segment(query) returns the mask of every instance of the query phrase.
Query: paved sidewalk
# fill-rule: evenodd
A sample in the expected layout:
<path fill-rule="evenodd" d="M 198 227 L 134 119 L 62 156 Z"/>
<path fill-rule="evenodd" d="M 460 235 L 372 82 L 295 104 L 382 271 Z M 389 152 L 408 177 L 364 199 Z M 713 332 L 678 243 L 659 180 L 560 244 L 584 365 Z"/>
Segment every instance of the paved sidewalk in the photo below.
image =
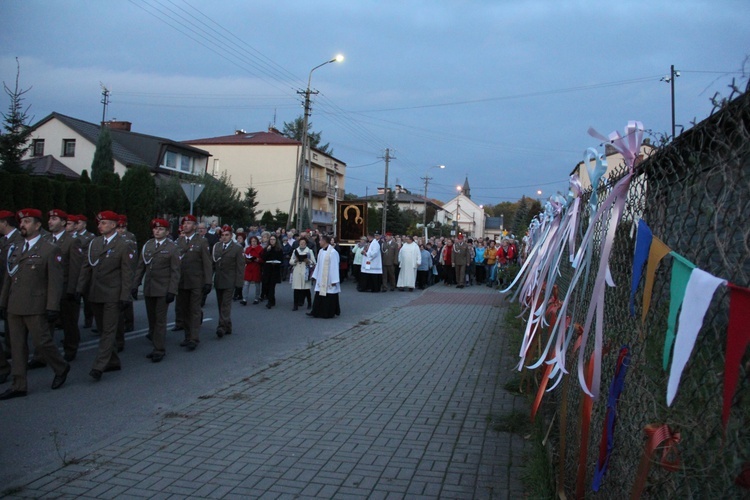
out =
<path fill-rule="evenodd" d="M 175 411 L 166 412 L 154 427 L 126 437 L 16 489 L 15 496 L 39 498 L 79 497 L 210 498 L 519 498 L 524 495 L 520 479 L 524 437 L 493 431 L 488 419 L 517 410 L 528 411 L 525 401 L 504 391 L 503 386 L 512 375 L 513 353 L 509 353 L 502 325 L 505 310 L 499 294 L 481 286 L 459 290 L 436 285 L 419 295 L 406 293 L 404 306 L 392 308 L 332 338 L 213 393 L 207 394 Z M 297 324 L 302 328 L 315 328 L 328 320 L 306 318 Z"/>

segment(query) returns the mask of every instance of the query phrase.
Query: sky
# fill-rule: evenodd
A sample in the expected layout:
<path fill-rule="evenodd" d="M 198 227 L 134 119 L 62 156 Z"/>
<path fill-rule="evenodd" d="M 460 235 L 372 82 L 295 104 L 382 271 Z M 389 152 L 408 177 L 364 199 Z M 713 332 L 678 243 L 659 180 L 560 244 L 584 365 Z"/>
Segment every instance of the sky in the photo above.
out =
<path fill-rule="evenodd" d="M 333 147 L 333 156 L 347 164 L 346 191 L 358 195 L 371 194 L 384 184 L 386 148 L 391 156 L 388 185 L 399 184 L 416 193 L 424 193 L 424 176 L 430 177 L 427 196 L 448 202 L 468 177 L 474 202 L 489 204 L 567 192 L 569 175 L 588 147 L 603 147 L 586 132 L 591 126 L 603 134 L 624 129 L 630 119 L 641 121 L 654 142 L 671 131 L 671 86 L 660 79 L 670 74 L 670 64 L 681 73 L 675 80 L 675 112 L 678 133 L 710 115 L 713 95 L 728 96 L 733 79 L 744 84 L 750 71 L 750 1 L 742 0 L 569 1 L 565 0 L 355 0 L 281 1 L 221 0 L 0 0 L 0 80 L 13 87 L 20 62 L 20 83 L 32 124 L 54 111 L 95 123 L 102 118 L 101 84 L 112 92 L 106 118 L 130 121 L 134 131 L 182 141 L 233 134 L 235 130 L 264 131 L 272 124 L 279 128 L 304 113 L 299 92 L 306 88 L 311 69 L 342 53 L 345 61 L 325 65 L 312 72 L 312 129 Z M 10 100 L 3 94 L 0 109 L 7 110 Z"/>

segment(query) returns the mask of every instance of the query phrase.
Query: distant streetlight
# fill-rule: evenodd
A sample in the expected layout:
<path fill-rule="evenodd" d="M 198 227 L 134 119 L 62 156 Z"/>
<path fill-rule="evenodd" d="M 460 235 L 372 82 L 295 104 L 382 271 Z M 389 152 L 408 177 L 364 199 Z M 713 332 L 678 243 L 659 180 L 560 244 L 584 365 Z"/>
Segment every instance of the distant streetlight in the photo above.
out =
<path fill-rule="evenodd" d="M 423 221 L 424 239 L 426 243 L 428 237 L 428 233 L 426 219 L 426 215 L 428 202 L 427 196 L 428 182 L 433 179 L 426 174 L 433 168 L 445 169 L 445 165 L 435 165 L 428 168 L 425 172 L 425 176 L 420 178 L 425 181 L 424 188 L 424 204 Z"/>
<path fill-rule="evenodd" d="M 674 65 L 670 65 L 670 75 L 661 78 L 660 80 L 665 82 L 670 83 L 671 89 L 671 124 L 672 140 L 674 140 L 676 132 L 675 129 L 675 85 L 674 87 L 675 78 L 680 77 L 681 75 L 679 70 L 675 70 Z"/>
<path fill-rule="evenodd" d="M 303 189 L 302 175 L 303 177 L 305 159 L 309 154 L 308 124 L 311 112 L 310 103 L 310 95 L 319 93 L 316 91 L 311 91 L 311 83 L 312 73 L 317 69 L 325 65 L 336 62 L 340 62 L 344 60 L 344 56 L 339 54 L 333 58 L 312 68 L 309 73 L 308 81 L 306 90 L 297 93 L 304 94 L 305 98 L 302 137 L 302 145 L 295 183 L 294 194 L 292 204 L 296 207 L 297 221 L 297 229 L 301 231 L 301 219 L 300 200 Z M 311 227 L 313 218 L 312 211 L 312 167 L 310 167 L 309 206 L 309 212 Z M 292 213 L 290 209 L 290 222 Z"/>

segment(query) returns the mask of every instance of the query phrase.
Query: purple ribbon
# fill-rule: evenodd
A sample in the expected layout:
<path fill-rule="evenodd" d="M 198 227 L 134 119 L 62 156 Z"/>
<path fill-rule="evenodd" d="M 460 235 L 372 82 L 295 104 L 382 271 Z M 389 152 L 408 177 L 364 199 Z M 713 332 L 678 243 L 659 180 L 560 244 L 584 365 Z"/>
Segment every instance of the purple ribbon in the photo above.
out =
<path fill-rule="evenodd" d="M 633 272 L 629 308 L 631 317 L 635 317 L 635 296 L 641 277 L 643 269 L 648 259 L 653 235 L 646 222 L 640 219 L 638 226 L 635 253 L 633 267 Z"/>

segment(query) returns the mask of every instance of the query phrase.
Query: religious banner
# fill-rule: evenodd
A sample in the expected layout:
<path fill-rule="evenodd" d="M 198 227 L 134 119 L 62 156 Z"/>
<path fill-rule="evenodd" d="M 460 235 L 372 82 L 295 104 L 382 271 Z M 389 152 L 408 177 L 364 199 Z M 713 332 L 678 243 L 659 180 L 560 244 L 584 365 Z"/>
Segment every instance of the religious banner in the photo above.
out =
<path fill-rule="evenodd" d="M 344 243 L 355 244 L 361 237 L 366 235 L 367 231 L 367 202 L 356 202 L 338 201 L 337 227 L 338 243 Z"/>

